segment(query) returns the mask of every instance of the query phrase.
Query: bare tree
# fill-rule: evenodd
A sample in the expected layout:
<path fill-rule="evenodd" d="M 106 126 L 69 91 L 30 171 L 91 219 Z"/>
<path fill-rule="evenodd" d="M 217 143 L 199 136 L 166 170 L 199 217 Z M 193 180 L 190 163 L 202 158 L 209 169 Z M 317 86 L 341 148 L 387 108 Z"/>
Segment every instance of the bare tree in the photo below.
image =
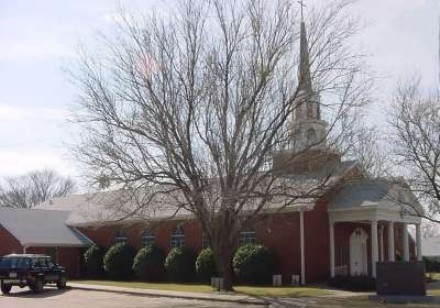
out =
<path fill-rule="evenodd" d="M 375 126 L 367 126 L 362 120 L 362 116 L 356 116 L 352 122 L 348 125 L 346 125 L 340 147 L 346 159 L 352 159 L 357 161 L 362 170 L 364 175 L 371 177 L 378 177 L 389 176 L 392 171 L 392 161 L 390 153 L 387 149 L 388 147 L 380 131 Z"/>
<path fill-rule="evenodd" d="M 91 177 L 98 185 L 132 191 L 137 196 L 144 194 L 134 212 L 152 209 L 160 203 L 166 202 L 177 211 L 183 209 L 190 211 L 199 221 L 212 246 L 226 291 L 233 289 L 230 262 L 241 226 L 253 219 L 278 197 L 284 198 L 281 206 L 286 206 L 298 198 L 308 197 L 320 190 L 318 185 L 313 188 L 288 187 L 282 174 L 272 172 L 267 163 L 277 151 L 291 150 L 289 124 L 297 107 L 306 99 L 298 88 L 297 73 L 300 29 L 296 12 L 288 2 L 215 0 L 210 1 L 187 1 L 170 17 L 144 16 L 121 14 L 122 21 L 111 35 L 101 37 L 104 44 L 100 52 L 94 55 L 82 53 L 81 61 L 72 73 L 81 93 L 76 119 L 83 127 L 82 139 L 74 149 L 77 156 L 88 168 Z M 332 2 L 329 6 L 310 10 L 308 24 L 311 30 L 308 37 L 310 44 L 310 73 L 316 92 L 326 97 L 327 104 L 321 106 L 329 126 L 329 140 L 339 140 L 342 133 L 336 124 L 354 108 L 359 108 L 368 101 L 365 94 L 368 85 L 362 73 L 362 57 L 352 52 L 348 43 L 359 28 L 346 11 L 347 2 Z"/>
<path fill-rule="evenodd" d="M 15 177 L 9 177 L 4 179 L 2 185 L 0 185 L 0 207 L 23 208 L 30 208 L 53 197 L 63 197 L 75 191 L 75 183 L 71 178 L 58 175 L 55 171 L 46 169 L 43 170 L 33 171 L 27 174 Z"/>
<path fill-rule="evenodd" d="M 423 221 L 425 222 L 421 225 L 421 229 L 422 237 L 428 238 L 431 237 L 438 237 L 440 234 L 439 226 L 438 223 L 430 221 Z"/>
<path fill-rule="evenodd" d="M 418 214 L 434 222 L 440 222 L 436 216 L 440 210 L 439 203 L 440 197 L 440 96 L 438 92 L 430 94 L 425 94 L 420 91 L 420 79 L 414 79 L 399 86 L 394 102 L 391 125 L 394 129 L 395 136 L 394 141 L 394 153 L 397 157 L 398 171 L 406 177 L 411 188 L 418 195 L 422 202 L 428 207 L 428 211 Z"/>

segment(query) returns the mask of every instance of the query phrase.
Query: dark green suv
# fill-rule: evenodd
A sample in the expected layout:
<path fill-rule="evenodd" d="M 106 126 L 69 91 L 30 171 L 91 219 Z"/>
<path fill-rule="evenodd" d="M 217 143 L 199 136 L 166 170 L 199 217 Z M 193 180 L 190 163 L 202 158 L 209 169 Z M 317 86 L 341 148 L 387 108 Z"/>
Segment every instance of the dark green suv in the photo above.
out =
<path fill-rule="evenodd" d="M 3 294 L 9 294 L 11 290 L 12 286 L 18 286 L 22 288 L 28 286 L 35 293 L 41 293 L 45 284 L 51 283 L 55 283 L 59 289 L 64 289 L 66 286 L 66 270 L 65 268 L 54 263 L 50 256 L 31 254 L 10 254 L 0 258 L 0 272 L 1 290 Z"/>

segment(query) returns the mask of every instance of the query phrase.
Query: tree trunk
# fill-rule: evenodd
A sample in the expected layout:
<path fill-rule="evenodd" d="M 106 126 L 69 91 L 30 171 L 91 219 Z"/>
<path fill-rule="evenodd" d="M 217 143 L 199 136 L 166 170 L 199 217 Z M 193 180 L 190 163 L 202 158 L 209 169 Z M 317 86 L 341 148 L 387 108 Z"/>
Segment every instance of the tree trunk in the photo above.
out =
<path fill-rule="evenodd" d="M 232 255 L 232 248 L 230 247 L 224 247 L 228 245 L 221 245 L 223 246 L 221 250 L 216 253 L 216 257 L 219 275 L 223 280 L 223 286 L 222 291 L 233 291 L 233 272 L 231 263 Z"/>

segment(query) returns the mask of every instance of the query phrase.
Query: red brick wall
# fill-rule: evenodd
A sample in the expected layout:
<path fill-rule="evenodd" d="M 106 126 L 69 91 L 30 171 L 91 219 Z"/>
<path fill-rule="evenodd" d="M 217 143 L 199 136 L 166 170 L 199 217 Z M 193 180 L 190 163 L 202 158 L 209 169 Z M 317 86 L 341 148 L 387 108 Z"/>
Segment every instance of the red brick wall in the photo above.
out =
<path fill-rule="evenodd" d="M 116 233 L 121 229 L 125 231 L 127 235 L 129 244 L 137 250 L 141 247 L 141 241 L 142 235 L 145 229 L 149 229 L 152 230 L 156 238 L 156 243 L 167 252 L 170 250 L 170 243 L 172 230 L 178 225 L 180 224 L 185 234 L 185 241 L 186 245 L 195 251 L 199 251 L 201 248 L 201 235 L 199 223 L 194 220 L 188 220 L 186 221 L 163 221 L 148 225 L 144 224 L 124 225 L 123 224 L 98 227 L 86 227 L 78 228 L 78 230 L 82 232 L 94 242 L 98 245 L 107 248 L 113 245 L 115 242 Z"/>
<path fill-rule="evenodd" d="M 300 275 L 299 213 L 278 213 L 269 215 L 262 215 L 255 225 L 255 229 L 258 241 L 266 246 L 277 255 L 279 264 L 278 273 L 281 273 L 286 283 L 290 282 L 292 273 Z M 153 224 L 149 227 L 156 236 L 156 243 L 168 253 L 170 249 L 170 243 L 172 230 L 179 224 L 182 228 L 185 234 L 185 240 L 186 246 L 198 253 L 202 247 L 202 235 L 200 224 L 194 220 L 188 220 L 184 221 L 164 221 Z M 141 235 L 147 226 L 137 225 L 126 226 L 120 225 L 115 225 L 111 226 L 103 226 L 99 228 L 80 228 L 81 231 L 97 244 L 108 249 L 114 242 L 117 231 L 122 228 L 126 231 L 128 238 L 128 242 L 138 250 L 141 245 Z"/>
<path fill-rule="evenodd" d="M 1 256 L 12 253 L 22 253 L 22 247 L 19 241 L 10 233 L 4 228 L 0 225 L 0 256 Z"/>
<path fill-rule="evenodd" d="M 323 280 L 328 278 L 330 265 L 329 258 L 329 228 L 327 208 L 328 201 L 324 198 L 318 201 L 313 211 L 305 212 L 305 246 L 306 280 L 308 282 L 314 282 Z"/>
<path fill-rule="evenodd" d="M 258 242 L 265 245 L 277 255 L 279 267 L 276 271 L 283 275 L 284 283 L 290 283 L 292 274 L 300 275 L 301 271 L 300 264 L 300 244 L 299 213 L 278 213 L 267 215 L 261 215 L 259 220 L 254 224 Z M 319 200 L 313 211 L 305 212 L 305 248 L 306 282 L 318 282 L 329 278 L 329 231 L 327 207 L 328 201 L 324 198 Z M 168 253 L 170 249 L 170 239 L 173 228 L 180 224 L 184 230 L 186 245 L 196 252 L 200 252 L 202 245 L 202 237 L 199 223 L 193 219 L 184 221 L 165 221 L 157 222 L 149 226 L 156 237 L 156 243 Z M 111 246 L 114 242 L 117 231 L 122 228 L 126 230 L 129 243 L 138 250 L 141 245 L 141 237 L 146 225 L 134 225 L 128 226 L 114 225 L 97 228 L 81 228 L 80 230 L 96 243 L 106 248 Z M 361 223 L 338 223 L 335 227 L 335 265 L 349 265 L 349 240 L 352 233 L 358 227 L 362 227 L 369 236 L 368 245 L 368 261 L 369 272 L 371 272 L 371 228 L 369 224 Z M 396 230 L 396 241 L 395 246 L 397 250 L 401 249 L 401 239 Z M 384 249 L 386 254 L 387 242 L 387 235 L 384 231 Z M 411 250 L 413 255 L 415 245 L 411 244 Z M 395 224 L 397 229 L 399 224 Z"/>
<path fill-rule="evenodd" d="M 262 219 L 256 223 L 255 228 L 258 242 L 268 247 L 277 257 L 279 266 L 277 270 L 283 277 L 283 281 L 286 283 L 290 283 L 292 274 L 300 275 L 301 271 L 300 258 L 300 244 L 299 213 L 278 213 L 265 216 L 262 216 Z"/>
<path fill-rule="evenodd" d="M 80 276 L 80 260 L 83 250 L 82 248 L 70 247 L 60 247 L 58 251 L 58 263 L 62 266 L 66 267 L 67 270 L 70 278 L 76 278 Z"/>

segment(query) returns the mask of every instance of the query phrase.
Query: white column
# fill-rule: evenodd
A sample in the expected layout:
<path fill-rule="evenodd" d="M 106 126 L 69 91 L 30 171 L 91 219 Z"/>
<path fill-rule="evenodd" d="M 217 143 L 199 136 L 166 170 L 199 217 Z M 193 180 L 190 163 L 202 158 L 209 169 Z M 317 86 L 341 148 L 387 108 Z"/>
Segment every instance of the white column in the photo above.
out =
<path fill-rule="evenodd" d="M 384 231 L 383 226 L 380 226 L 379 229 L 379 253 L 380 251 L 379 258 L 380 262 L 384 262 L 385 261 L 384 248 L 384 239 L 383 235 Z"/>
<path fill-rule="evenodd" d="M 304 285 L 305 283 L 305 247 L 304 228 L 304 211 L 301 210 L 300 213 L 300 240 L 301 260 L 301 284 Z"/>
<path fill-rule="evenodd" d="M 330 245 L 330 269 L 331 277 L 334 277 L 335 275 L 335 250 L 334 231 L 334 222 L 330 221 L 329 225 Z"/>
<path fill-rule="evenodd" d="M 378 262 L 378 236 L 377 221 L 372 221 L 371 224 L 371 241 L 372 239 L 371 246 L 371 250 L 372 258 L 371 256 L 372 268 L 372 277 L 376 278 L 376 262 Z"/>
<path fill-rule="evenodd" d="M 403 260 L 405 261 L 409 261 L 409 242 L 408 231 L 407 227 L 408 225 L 407 223 L 403 223 L 402 230 L 402 234 L 403 244 L 402 242 L 403 250 Z"/>
<path fill-rule="evenodd" d="M 422 261 L 422 256 L 421 239 L 421 228 L 420 223 L 418 224 L 416 224 L 416 236 L 417 254 L 417 261 Z"/>
<path fill-rule="evenodd" d="M 394 222 L 389 222 L 387 232 L 388 230 L 388 261 L 394 262 L 395 260 L 395 247 L 394 242 L 395 244 L 394 233 Z"/>
<path fill-rule="evenodd" d="M 27 252 L 27 246 L 23 246 L 23 254 L 26 254 Z"/>

